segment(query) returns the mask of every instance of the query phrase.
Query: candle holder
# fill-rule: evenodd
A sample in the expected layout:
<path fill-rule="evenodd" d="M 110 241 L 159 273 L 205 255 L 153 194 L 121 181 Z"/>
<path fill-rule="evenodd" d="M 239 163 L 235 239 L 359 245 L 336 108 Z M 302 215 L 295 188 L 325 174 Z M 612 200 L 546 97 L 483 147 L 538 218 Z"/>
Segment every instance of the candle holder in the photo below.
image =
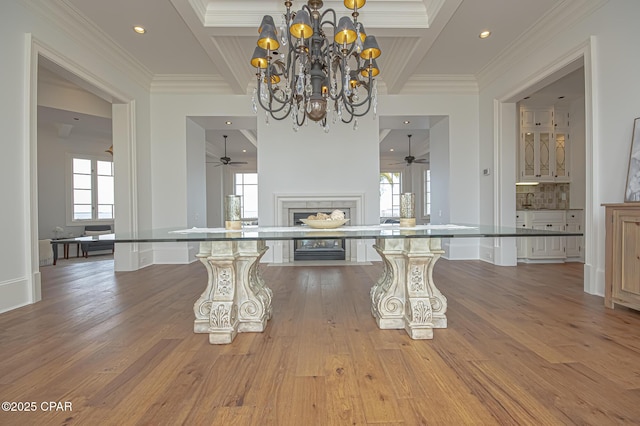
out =
<path fill-rule="evenodd" d="M 227 195 L 225 198 L 225 229 L 232 230 L 239 230 L 242 228 L 241 219 L 241 197 L 236 195 Z"/>
<path fill-rule="evenodd" d="M 403 193 L 400 197 L 400 228 L 410 228 L 416 226 L 415 211 L 415 195 L 412 193 Z"/>

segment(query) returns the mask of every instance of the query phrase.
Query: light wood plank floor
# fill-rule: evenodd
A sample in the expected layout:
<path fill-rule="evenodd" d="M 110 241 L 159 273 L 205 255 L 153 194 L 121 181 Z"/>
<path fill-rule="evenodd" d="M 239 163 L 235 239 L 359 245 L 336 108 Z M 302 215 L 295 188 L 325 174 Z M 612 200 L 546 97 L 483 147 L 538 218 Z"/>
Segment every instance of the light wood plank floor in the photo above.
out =
<path fill-rule="evenodd" d="M 433 276 L 449 302 L 449 328 L 435 330 L 434 340 L 412 341 L 403 330 L 378 330 L 370 313 L 369 290 L 381 272 L 381 266 L 262 267 L 263 276 L 274 292 L 274 316 L 264 333 L 240 333 L 232 345 L 210 346 L 206 335 L 194 334 L 192 305 L 204 288 L 206 273 L 202 264 L 153 266 L 136 272 L 114 273 L 112 260 L 43 267 L 43 302 L 0 315 L 0 401 L 36 402 L 37 412 L 0 412 L 0 425 L 56 424 L 83 425 L 223 425 L 604 425 L 637 424 L 640 420 L 640 313 L 623 308 L 605 310 L 602 299 L 582 292 L 582 264 L 524 265 L 514 268 L 497 267 L 478 261 L 438 261 Z M 44 412 L 43 401 L 71 402 L 73 411 Z"/>

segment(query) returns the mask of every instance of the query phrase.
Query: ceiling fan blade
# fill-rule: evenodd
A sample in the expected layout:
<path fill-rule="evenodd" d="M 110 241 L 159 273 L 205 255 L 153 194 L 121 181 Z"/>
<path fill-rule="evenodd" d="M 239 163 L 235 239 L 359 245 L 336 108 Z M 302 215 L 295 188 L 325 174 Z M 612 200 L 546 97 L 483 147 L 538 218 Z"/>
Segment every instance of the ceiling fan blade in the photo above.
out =
<path fill-rule="evenodd" d="M 248 162 L 240 161 L 232 161 L 227 164 L 235 165 L 239 165 L 248 164 Z"/>
<path fill-rule="evenodd" d="M 416 163 L 425 164 L 429 164 L 429 160 L 425 159 L 417 159 L 412 162 Z"/>

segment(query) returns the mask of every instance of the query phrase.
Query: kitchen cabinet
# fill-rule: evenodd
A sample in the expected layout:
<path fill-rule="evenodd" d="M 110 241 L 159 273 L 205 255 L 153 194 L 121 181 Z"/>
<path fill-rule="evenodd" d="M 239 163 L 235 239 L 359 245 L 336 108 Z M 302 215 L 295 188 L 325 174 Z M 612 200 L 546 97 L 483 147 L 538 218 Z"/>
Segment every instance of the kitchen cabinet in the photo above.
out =
<path fill-rule="evenodd" d="M 516 238 L 517 258 L 524 258 L 526 255 L 526 238 Z M 525 211 L 516 211 L 516 228 L 526 228 L 525 217 Z"/>
<path fill-rule="evenodd" d="M 518 181 L 523 182 L 529 181 L 548 182 L 570 182 L 569 155 L 570 151 L 568 125 L 568 113 L 561 113 L 561 126 L 554 122 L 554 109 L 543 110 L 549 112 L 542 114 L 540 110 L 530 110 L 521 108 L 519 156 L 518 163 L 519 168 Z"/>
<path fill-rule="evenodd" d="M 528 237 L 519 239 L 521 246 L 518 246 L 518 258 L 524 261 L 538 261 L 557 262 L 566 260 L 566 237 Z M 564 231 L 566 228 L 566 210 L 526 210 L 524 211 L 518 211 L 516 215 L 524 215 L 524 222 L 516 220 L 516 226 L 533 229 L 543 230 Z"/>
<path fill-rule="evenodd" d="M 566 238 L 566 255 L 568 260 L 584 261 L 584 251 L 583 246 L 584 240 L 584 236 L 571 236 Z M 566 232 L 583 232 L 584 225 L 583 224 L 583 210 L 568 210 L 566 214 Z"/>
<path fill-rule="evenodd" d="M 529 251 L 526 256 L 531 259 L 566 259 L 565 249 L 566 237 L 536 237 L 531 239 Z M 565 231 L 565 211 L 535 211 L 531 213 L 531 228 L 540 230 Z"/>
<path fill-rule="evenodd" d="M 553 108 L 536 109 L 522 108 L 521 111 L 521 127 L 533 129 L 534 128 L 553 128 L 554 119 L 553 118 L 554 112 Z"/>
<path fill-rule="evenodd" d="M 606 237 L 605 244 L 605 306 L 613 308 L 616 303 L 633 309 L 640 310 L 640 204 L 632 203 L 622 204 L 605 204 Z"/>

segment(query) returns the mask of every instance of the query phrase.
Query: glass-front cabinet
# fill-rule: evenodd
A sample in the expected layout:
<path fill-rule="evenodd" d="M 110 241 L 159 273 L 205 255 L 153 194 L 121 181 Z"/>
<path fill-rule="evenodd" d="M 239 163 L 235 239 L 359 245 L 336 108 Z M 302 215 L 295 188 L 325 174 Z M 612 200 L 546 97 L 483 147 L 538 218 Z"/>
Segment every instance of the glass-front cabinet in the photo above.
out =
<path fill-rule="evenodd" d="M 567 128 L 555 126 L 553 122 L 554 110 L 549 110 L 547 114 L 542 114 L 540 110 L 530 111 L 523 108 L 521 112 L 520 129 L 519 169 L 518 180 L 522 182 L 532 181 L 545 182 L 568 182 L 570 177 L 568 165 L 568 145 L 569 137 Z M 536 120 L 535 116 L 543 116 L 546 120 Z M 548 121 L 546 117 L 552 117 Z"/>
<path fill-rule="evenodd" d="M 555 161 L 554 178 L 556 182 L 568 182 L 570 177 L 569 175 L 568 162 L 568 144 L 569 136 L 567 131 L 557 131 L 554 133 L 555 145 Z"/>

